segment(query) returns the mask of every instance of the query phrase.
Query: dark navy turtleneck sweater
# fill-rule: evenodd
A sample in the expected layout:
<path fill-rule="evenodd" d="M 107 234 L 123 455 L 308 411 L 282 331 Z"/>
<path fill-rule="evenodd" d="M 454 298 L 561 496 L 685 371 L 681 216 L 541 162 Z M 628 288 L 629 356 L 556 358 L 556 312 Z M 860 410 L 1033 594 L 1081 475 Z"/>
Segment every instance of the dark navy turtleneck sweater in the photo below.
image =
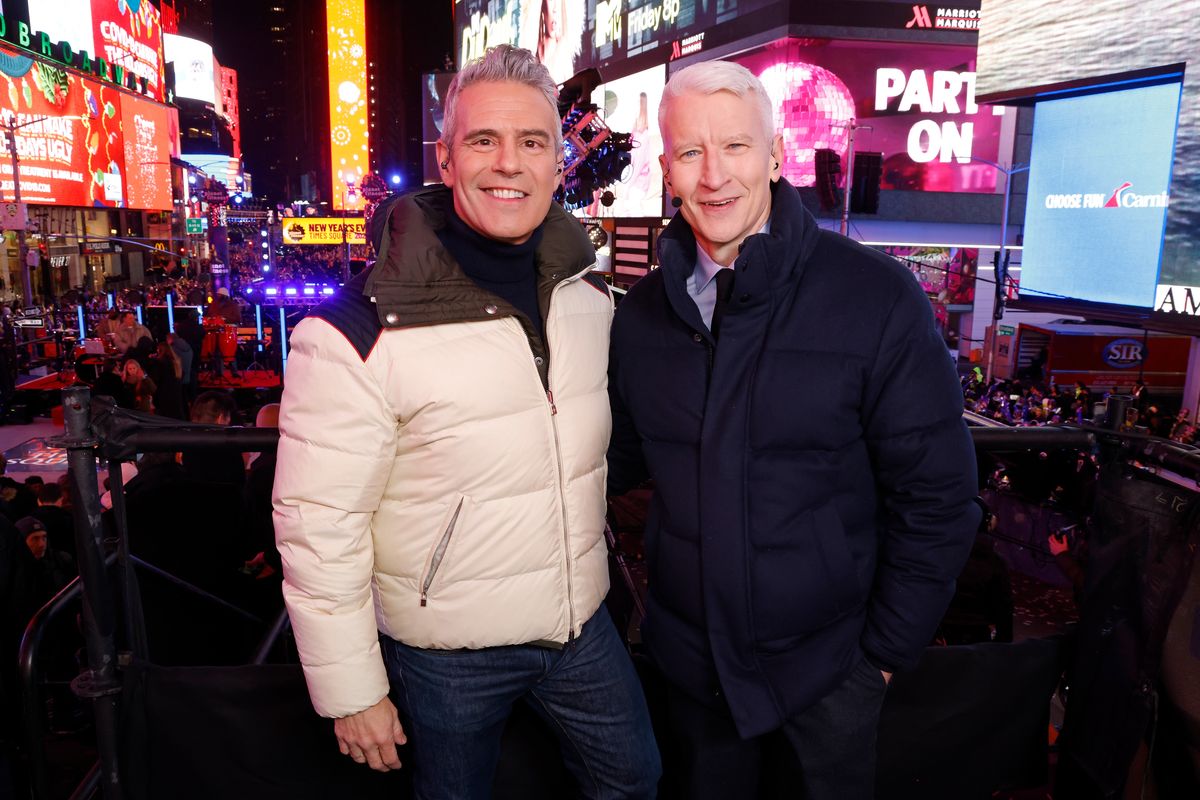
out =
<path fill-rule="evenodd" d="M 539 335 L 544 337 L 543 321 L 538 303 L 535 255 L 542 237 L 542 226 L 537 227 L 526 242 L 516 245 L 495 241 L 480 234 L 468 226 L 450 205 L 447 210 L 445 227 L 438 231 L 438 237 L 468 277 L 480 287 L 499 296 L 528 317 Z"/>

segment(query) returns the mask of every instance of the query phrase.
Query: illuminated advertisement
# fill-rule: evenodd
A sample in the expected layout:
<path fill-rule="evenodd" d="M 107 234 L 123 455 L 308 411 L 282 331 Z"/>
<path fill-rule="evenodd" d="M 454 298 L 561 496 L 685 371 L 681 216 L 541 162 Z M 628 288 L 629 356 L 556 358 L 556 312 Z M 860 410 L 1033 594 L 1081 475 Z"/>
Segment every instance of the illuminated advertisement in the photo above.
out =
<path fill-rule="evenodd" d="M 282 231 L 282 240 L 284 245 L 324 245 L 343 244 L 345 240 L 352 245 L 363 245 L 367 244 L 364 219 L 360 218 L 312 218 L 291 218 L 283 220 Z"/>
<path fill-rule="evenodd" d="M 1003 191 L 1003 174 L 973 157 L 998 161 L 1007 117 L 1015 121 L 1015 110 L 978 105 L 975 99 L 975 48 L 883 42 L 812 39 L 784 39 L 757 50 L 731 57 L 760 77 L 772 101 L 776 128 L 784 137 L 783 175 L 796 186 L 814 185 L 814 150 L 830 148 L 846 160 L 852 119 L 856 124 L 854 151 L 883 153 L 882 189 L 994 193 Z"/>
<path fill-rule="evenodd" d="M 423 73 L 422 80 L 422 106 L 423 116 L 422 123 L 423 145 L 423 182 L 427 185 L 431 183 L 440 183 L 442 179 L 436 155 L 436 142 L 440 139 L 444 122 L 443 115 L 443 99 L 455 73 L 441 72 Z"/>
<path fill-rule="evenodd" d="M 164 99 L 163 74 L 164 61 L 163 34 L 159 12 L 149 0 L 29 0 L 30 27 L 46 34 L 54 41 L 66 41 L 73 49 L 85 51 L 145 80 L 147 95 L 159 101 Z"/>
<path fill-rule="evenodd" d="M 216 105 L 216 90 L 213 53 L 211 45 L 192 38 L 166 33 L 163 37 L 166 61 L 175 63 L 175 93 L 177 97 L 197 100 Z"/>
<path fill-rule="evenodd" d="M 361 197 L 354 189 L 368 170 L 369 150 L 367 117 L 365 8 L 364 0 L 326 0 L 329 87 L 330 143 L 333 194 L 332 203 L 335 210 L 361 207 Z"/>
<path fill-rule="evenodd" d="M 1183 72 L 1181 65 L 1195 66 L 1200 35 L 1200 19 L 1194 0 L 1160 0 L 1150 5 L 1109 0 L 1062 0 L 1049 4 L 1032 0 L 988 0 L 984 8 L 988 21 L 981 29 L 979 42 L 980 94 L 1001 97 L 1037 97 L 1040 93 L 1082 84 L 1099 85 L 1128 78 L 1130 73 L 1146 70 Z M 1200 315 L 1200 82 L 1191 74 L 1183 78 L 1166 219 L 1154 310 L 1169 314 Z"/>
<path fill-rule="evenodd" d="M 241 190 L 238 181 L 241 174 L 241 160 L 224 155 L 196 154 L 182 154 L 182 160 L 201 170 L 212 178 L 223 183 L 231 193 Z"/>
<path fill-rule="evenodd" d="M 592 217 L 659 217 L 662 213 L 662 170 L 659 160 L 663 147 L 658 125 L 658 110 L 665 82 L 665 66 L 659 66 L 602 85 L 595 90 L 591 99 L 610 129 L 632 134 L 633 149 L 630 155 L 630 167 L 620 181 L 607 189 L 615 196 L 610 207 L 597 202 L 587 208 L 586 215 Z"/>
<path fill-rule="evenodd" d="M 457 0 L 455 7 L 455 36 L 459 66 L 481 57 L 488 48 L 505 42 L 533 51 L 548 68 L 555 81 L 561 83 L 586 68 L 619 62 L 660 47 L 670 48 L 671 59 L 699 51 L 705 31 L 764 8 L 788 6 L 778 0 L 568 0 Z"/>
<path fill-rule="evenodd" d="M 170 164 L 171 146 L 169 134 L 171 124 L 168 109 L 164 106 L 146 101 L 123 93 L 120 98 L 121 125 L 123 134 L 125 163 L 127 168 L 125 181 L 127 205 L 132 208 L 154 210 L 172 210 L 172 193 Z"/>
<path fill-rule="evenodd" d="M 961 306 L 967 311 L 973 306 L 978 262 L 978 248 L 922 246 L 885 246 L 876 248 L 903 263 L 914 275 L 925 292 L 937 306 Z"/>
<path fill-rule="evenodd" d="M 576 73 L 575 64 L 582 52 L 587 8 L 587 0 L 461 0 L 456 6 L 456 18 L 459 67 L 482 56 L 488 48 L 501 44 L 512 44 L 530 50 L 547 66 L 555 82 L 562 82 Z"/>
<path fill-rule="evenodd" d="M 1021 297 L 1045 294 L 1147 308 L 1154 300 L 1164 222 L 1171 196 L 1171 169 L 1180 87 L 1178 83 L 1043 102 L 1036 107 L 1025 221 L 1021 284 Z"/>
<path fill-rule="evenodd" d="M 0 47 L 0 118 L 22 125 L 14 134 L 19 157 L 22 200 L 34 203 L 97 207 L 119 207 L 123 202 L 124 182 L 124 151 L 120 111 L 120 92 L 115 88 Z M 13 178 L 6 137 L 0 137 L 0 174 L 4 196 L 12 196 Z"/>

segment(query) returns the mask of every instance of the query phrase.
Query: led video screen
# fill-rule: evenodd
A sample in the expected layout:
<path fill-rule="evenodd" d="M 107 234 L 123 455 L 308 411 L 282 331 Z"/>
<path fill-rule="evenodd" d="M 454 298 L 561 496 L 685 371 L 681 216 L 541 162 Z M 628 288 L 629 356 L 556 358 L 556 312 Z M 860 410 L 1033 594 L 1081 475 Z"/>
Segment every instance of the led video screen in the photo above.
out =
<path fill-rule="evenodd" d="M 573 76 L 583 48 L 583 37 L 588 8 L 586 0 L 467 0 L 456 4 L 456 19 L 460 66 L 483 55 L 487 48 L 503 43 L 512 44 L 530 50 L 545 64 L 556 82 L 560 83 Z"/>
<path fill-rule="evenodd" d="M 486 49 L 505 42 L 533 51 L 549 70 L 555 81 L 561 83 L 588 67 L 610 65 L 619 70 L 624 61 L 662 47 L 671 47 L 674 59 L 699 51 L 706 32 L 768 7 L 787 8 L 784 0 L 455 0 L 455 40 L 459 67 L 483 55 Z"/>
<path fill-rule="evenodd" d="M 1192 69 L 1200 58 L 1200 19 L 1195 0 L 1156 0 L 1150 3 L 1131 3 L 1120 0 L 1059 0 L 1053 4 L 1040 0 L 984 0 L 979 43 L 979 95 L 999 98 L 1031 97 L 1072 84 L 1101 84 L 1124 79 L 1137 71 L 1170 71 L 1178 65 L 1187 64 L 1179 106 L 1170 192 L 1154 310 L 1200 316 L 1200 83 Z"/>
<path fill-rule="evenodd" d="M 211 45 L 191 38 L 170 34 L 164 34 L 165 59 L 174 63 L 176 97 L 192 99 L 216 105 L 216 90 L 213 53 Z"/>
<path fill-rule="evenodd" d="M 436 142 L 440 139 L 444 122 L 443 113 L 443 102 L 445 94 L 455 74 L 447 72 L 431 72 L 422 75 L 422 122 L 423 148 L 423 184 L 441 183 L 442 177 L 438 164 L 436 152 Z"/>
<path fill-rule="evenodd" d="M 665 66 L 658 66 L 602 85 L 594 91 L 591 99 L 610 130 L 631 134 L 633 146 L 630 156 L 630 165 L 619 183 L 607 188 L 615 197 L 610 207 L 596 201 L 584 212 L 591 217 L 659 217 L 662 213 L 662 172 L 659 156 L 664 152 L 658 125 L 658 110 L 665 82 Z"/>
<path fill-rule="evenodd" d="M 1171 197 L 1171 169 L 1181 85 L 1170 84 L 1039 102 L 1035 115 L 1025 223 L 1021 284 L 1021 297 L 1036 297 L 1039 293 L 1121 305 L 1148 307 L 1154 300 L 1164 222 Z"/>
<path fill-rule="evenodd" d="M 159 10 L 148 0 L 28 0 L 30 28 L 48 34 L 53 41 L 67 41 L 75 51 L 83 51 L 145 79 L 147 95 L 159 101 L 164 100 L 163 73 L 164 64 L 163 35 Z"/>
<path fill-rule="evenodd" d="M 239 191 L 238 178 L 241 174 L 241 164 L 239 160 L 226 155 L 194 154 L 182 154 L 182 160 L 205 172 L 208 176 L 225 184 L 230 193 Z"/>
<path fill-rule="evenodd" d="M 119 207 L 124 203 L 124 152 L 120 108 L 120 92 L 113 87 L 0 47 L 0 119 L 15 119 L 18 125 L 29 122 L 14 133 L 19 157 L 22 199 L 27 202 L 92 207 Z M 13 178 L 6 137 L 0 137 L 0 172 L 3 195 L 11 197 Z"/>
<path fill-rule="evenodd" d="M 784 137 L 783 175 L 795 185 L 810 186 L 815 183 L 814 150 L 833 149 L 846 163 L 851 121 L 856 121 L 854 151 L 883 153 L 882 189 L 991 193 L 1003 191 L 1003 176 L 993 167 L 972 157 L 997 161 L 1012 133 L 1016 111 L 999 107 L 979 106 L 975 100 L 975 51 L 970 47 L 883 42 L 788 38 L 728 59 L 743 65 L 760 78 L 772 100 L 776 128 Z"/>
<path fill-rule="evenodd" d="M 171 124 L 169 112 L 166 106 L 155 104 L 122 92 L 120 96 L 120 109 L 126 169 L 126 203 L 132 209 L 171 210 L 173 206 L 170 165 L 171 147 L 170 132 Z"/>

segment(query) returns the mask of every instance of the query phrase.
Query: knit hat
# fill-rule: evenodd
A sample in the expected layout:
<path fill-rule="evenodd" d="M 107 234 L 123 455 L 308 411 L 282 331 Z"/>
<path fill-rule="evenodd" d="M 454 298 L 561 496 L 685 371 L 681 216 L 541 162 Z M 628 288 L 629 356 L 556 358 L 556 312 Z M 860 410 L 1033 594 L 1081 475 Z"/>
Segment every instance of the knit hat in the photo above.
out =
<path fill-rule="evenodd" d="M 15 525 L 22 537 L 27 537 L 32 534 L 39 531 L 45 531 L 46 529 L 43 523 L 33 516 L 25 516 L 17 521 Z"/>

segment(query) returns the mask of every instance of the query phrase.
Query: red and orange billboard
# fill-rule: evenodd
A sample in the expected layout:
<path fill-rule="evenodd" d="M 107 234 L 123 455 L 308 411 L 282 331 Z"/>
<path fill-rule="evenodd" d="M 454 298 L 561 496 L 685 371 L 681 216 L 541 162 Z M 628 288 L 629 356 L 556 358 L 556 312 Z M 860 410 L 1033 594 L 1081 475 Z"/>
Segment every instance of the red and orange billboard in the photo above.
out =
<path fill-rule="evenodd" d="M 119 206 L 123 203 L 124 161 L 118 90 L 34 59 L 13 54 L 5 49 L 1 52 L 9 56 L 0 75 L 0 119 L 7 121 L 15 117 L 18 127 L 15 137 L 19 159 L 22 199 L 28 202 L 80 206 Z M 11 198 L 13 182 L 7 139 L 0 136 L 0 173 L 4 196 Z"/>
<path fill-rule="evenodd" d="M 159 210 L 172 210 L 172 193 L 170 167 L 171 143 L 169 134 L 171 123 L 168 107 L 139 99 L 129 94 L 122 94 L 120 100 L 126 170 L 125 183 L 127 205 L 132 208 Z"/>
<path fill-rule="evenodd" d="M 75 51 L 86 51 L 110 64 L 146 80 L 146 95 L 160 101 L 164 100 L 164 82 L 163 31 L 159 12 L 149 0 L 29 0 L 30 27 L 51 36 L 51 41 L 67 41 Z"/>
<path fill-rule="evenodd" d="M 334 210 L 362 208 L 361 195 L 350 187 L 359 185 L 363 176 L 369 171 L 368 102 L 366 80 L 365 0 L 327 0 L 327 29 L 331 163 Z"/>
<path fill-rule="evenodd" d="M 163 210 L 172 208 L 169 171 L 171 125 L 167 107 L 136 97 L 107 84 L 0 47 L 0 121 L 16 120 L 15 142 L 19 161 L 22 200 L 32 203 L 91 207 L 129 207 Z M 5 200 L 13 197 L 13 177 L 7 137 L 0 135 L 0 194 Z M 126 174 L 127 165 L 132 165 L 134 175 Z"/>

